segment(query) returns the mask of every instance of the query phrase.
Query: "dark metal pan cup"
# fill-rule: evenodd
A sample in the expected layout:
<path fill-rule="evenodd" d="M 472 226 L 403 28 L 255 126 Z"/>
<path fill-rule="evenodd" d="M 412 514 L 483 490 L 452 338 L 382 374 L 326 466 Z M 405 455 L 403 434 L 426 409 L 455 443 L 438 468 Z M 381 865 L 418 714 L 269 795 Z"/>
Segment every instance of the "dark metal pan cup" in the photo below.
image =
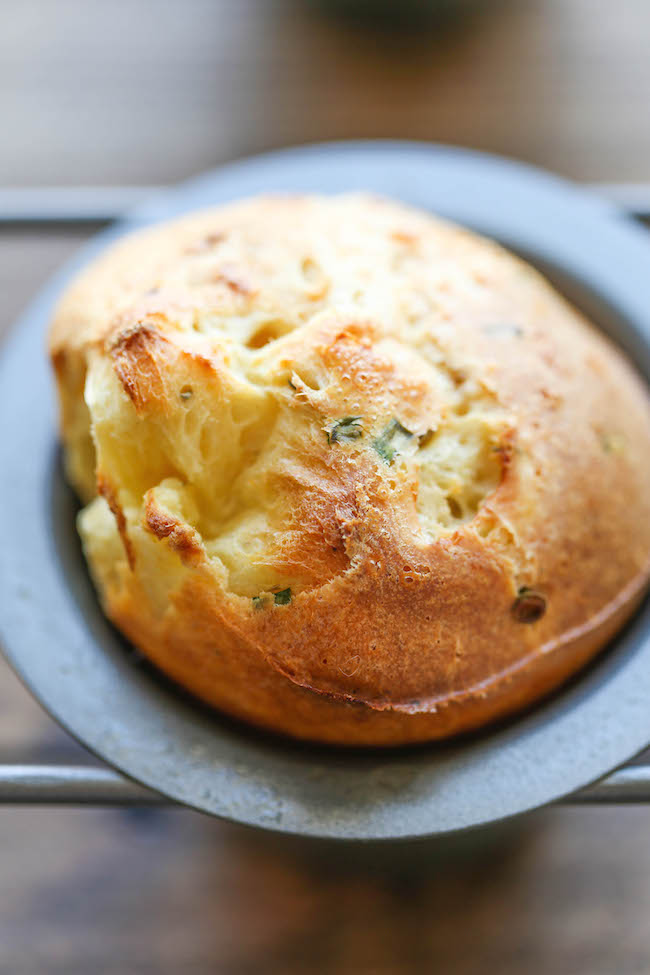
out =
<path fill-rule="evenodd" d="M 650 377 L 650 244 L 644 231 L 622 216 L 615 207 L 545 173 L 504 160 L 456 149 L 399 143 L 356 143 L 316 146 L 280 152 L 229 165 L 155 198 L 96 239 L 34 301 L 3 350 L 0 365 L 0 507 L 3 515 L 0 554 L 0 627 L 8 659 L 44 707 L 91 751 L 132 778 L 167 797 L 208 813 L 256 826 L 305 835 L 366 840 L 433 836 L 496 822 L 564 797 L 627 761 L 650 742 L 650 609 L 647 603 L 613 643 L 580 677 L 522 717 L 453 743 L 393 751 L 346 751 L 296 745 L 235 724 L 194 702 L 142 663 L 103 616 L 87 573 L 75 530 L 76 501 L 64 481 L 59 460 L 54 395 L 45 353 L 45 335 L 55 300 L 73 272 L 112 240 L 138 226 L 193 209 L 264 191 L 340 191 L 366 188 L 429 209 L 495 238 L 542 269 L 557 287 L 624 348 L 645 376 Z"/>

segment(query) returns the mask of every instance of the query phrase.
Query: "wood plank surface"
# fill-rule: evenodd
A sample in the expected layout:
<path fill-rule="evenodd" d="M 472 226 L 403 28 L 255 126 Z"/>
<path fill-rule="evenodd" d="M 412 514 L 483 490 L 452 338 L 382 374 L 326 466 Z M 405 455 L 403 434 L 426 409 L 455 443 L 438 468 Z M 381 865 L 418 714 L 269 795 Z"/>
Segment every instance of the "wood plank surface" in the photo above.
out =
<path fill-rule="evenodd" d="M 440 139 L 519 156 L 583 180 L 650 180 L 650 4 L 645 0 L 500 0 L 453 29 L 411 34 L 362 28 L 324 17 L 313 4 L 275 0 L 94 0 L 24 0 L 4 7 L 0 31 L 0 185 L 156 183 L 174 180 L 241 154 L 283 144 L 331 137 L 386 136 Z M 231 826 L 185 811 L 0 808 L 0 974 L 115 975 L 238 973 L 457 973 L 461 975 L 644 975 L 650 971 L 650 809 L 557 809 L 544 812 L 509 832 L 458 843 L 364 850 L 309 844 Z M 0 336 L 51 272 L 76 249 L 88 231 L 0 228 Z M 48 719 L 5 665 L 0 662 L 0 760 L 79 760 L 83 751 Z"/>
<path fill-rule="evenodd" d="M 183 177 L 227 159 L 273 146 L 321 139 L 388 136 L 452 142 L 521 157 L 579 179 L 650 179 L 650 4 L 642 0 L 483 0 L 481 10 L 452 28 L 410 31 L 378 30 L 323 16 L 311 0 L 60 0 L 25 0 L 6 6 L 0 27 L 0 184 L 165 182 Z"/>

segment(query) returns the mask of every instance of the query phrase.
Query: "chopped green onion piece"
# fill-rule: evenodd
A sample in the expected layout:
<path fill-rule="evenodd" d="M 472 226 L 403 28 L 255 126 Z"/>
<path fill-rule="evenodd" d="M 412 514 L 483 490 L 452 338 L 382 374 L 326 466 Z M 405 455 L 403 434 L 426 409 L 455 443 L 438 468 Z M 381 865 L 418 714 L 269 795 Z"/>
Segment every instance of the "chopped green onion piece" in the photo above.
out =
<path fill-rule="evenodd" d="M 274 594 L 274 601 L 276 605 L 288 605 L 291 601 L 292 597 L 292 593 L 291 588 L 287 588 Z"/>
<path fill-rule="evenodd" d="M 413 433 L 404 427 L 397 419 L 393 418 L 389 423 L 381 434 L 373 442 L 373 447 L 384 461 L 390 465 L 398 452 L 399 454 L 398 446 L 395 442 L 396 438 L 403 437 L 410 439 L 413 437 Z"/>
<path fill-rule="evenodd" d="M 363 435 L 363 427 L 361 423 L 362 416 L 349 416 L 336 421 L 327 432 L 328 443 L 331 444 L 337 442 L 346 442 L 358 439 Z"/>
<path fill-rule="evenodd" d="M 528 587 L 524 586 L 519 588 L 517 597 L 512 606 L 511 611 L 514 618 L 517 622 L 527 624 L 533 623 L 540 619 L 544 614 L 546 610 L 546 599 L 540 592 Z"/>

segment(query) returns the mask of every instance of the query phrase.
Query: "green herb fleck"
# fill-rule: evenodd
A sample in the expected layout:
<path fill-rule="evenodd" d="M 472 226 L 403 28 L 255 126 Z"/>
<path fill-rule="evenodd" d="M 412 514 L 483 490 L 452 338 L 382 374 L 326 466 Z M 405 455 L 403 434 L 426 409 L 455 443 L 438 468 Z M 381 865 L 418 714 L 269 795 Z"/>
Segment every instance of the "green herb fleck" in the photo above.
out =
<path fill-rule="evenodd" d="M 540 592 L 525 586 L 519 589 L 517 597 L 512 606 L 511 611 L 514 618 L 517 622 L 528 624 L 533 623 L 540 619 L 544 614 L 546 610 L 546 599 Z"/>
<path fill-rule="evenodd" d="M 260 610 L 264 608 L 265 602 L 264 597 L 260 596 L 253 596 L 252 599 L 253 608 L 256 610 Z"/>
<path fill-rule="evenodd" d="M 328 444 L 339 442 L 349 442 L 358 439 L 363 436 L 364 431 L 361 422 L 362 416 L 349 416 L 336 421 L 327 432 Z"/>
<path fill-rule="evenodd" d="M 601 446 L 605 453 L 620 453 L 624 447 L 624 440 L 622 436 L 616 433 L 609 433 L 603 432 L 599 434 Z"/>
<path fill-rule="evenodd" d="M 390 465 L 392 463 L 395 456 L 399 451 L 399 438 L 412 439 L 413 433 L 404 427 L 397 419 L 393 418 L 389 423 L 381 434 L 373 442 L 373 446 L 384 462 Z"/>
<path fill-rule="evenodd" d="M 274 593 L 274 601 L 276 605 L 287 605 L 291 602 L 292 596 L 292 592 L 290 587 L 285 589 Z"/>

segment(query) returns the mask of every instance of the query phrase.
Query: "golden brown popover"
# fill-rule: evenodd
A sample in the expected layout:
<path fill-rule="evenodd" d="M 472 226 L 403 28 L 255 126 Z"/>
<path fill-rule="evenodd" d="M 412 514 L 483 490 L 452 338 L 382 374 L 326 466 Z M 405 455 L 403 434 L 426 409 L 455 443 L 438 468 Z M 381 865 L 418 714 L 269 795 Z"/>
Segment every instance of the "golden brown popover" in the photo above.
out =
<path fill-rule="evenodd" d="M 216 708 L 262 727 L 309 740 L 352 745 L 391 745 L 439 738 L 479 726 L 528 705 L 563 681 L 600 650 L 635 607 L 648 580 L 650 549 L 650 410 L 647 390 L 625 358 L 533 269 L 492 242 L 401 204 L 357 194 L 328 197 L 288 195 L 243 201 L 139 232 L 121 241 L 79 276 L 61 301 L 49 338 L 61 402 L 61 429 L 69 478 L 85 504 L 78 521 L 86 556 L 106 613 L 132 642 L 166 674 Z"/>

